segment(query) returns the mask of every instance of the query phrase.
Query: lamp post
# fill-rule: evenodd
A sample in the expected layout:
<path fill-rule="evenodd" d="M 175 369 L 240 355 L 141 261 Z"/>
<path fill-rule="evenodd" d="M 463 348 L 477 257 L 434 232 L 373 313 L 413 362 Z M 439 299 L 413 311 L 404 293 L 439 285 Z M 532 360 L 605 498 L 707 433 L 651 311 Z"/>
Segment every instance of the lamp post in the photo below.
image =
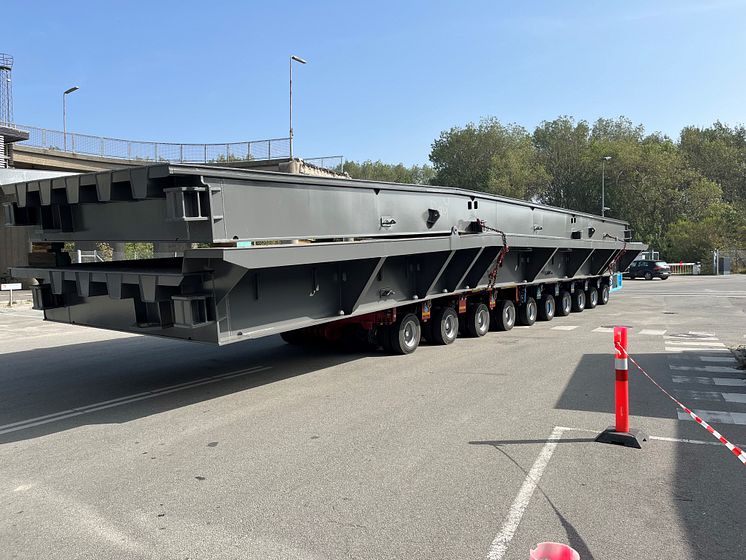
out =
<path fill-rule="evenodd" d="M 290 63 L 289 98 L 289 118 L 290 122 L 289 133 L 289 149 L 291 162 L 293 159 L 293 122 L 292 118 L 293 114 L 292 93 L 292 87 L 293 65 L 294 61 L 305 65 L 307 61 L 295 55 L 291 55 L 289 63 Z"/>
<path fill-rule="evenodd" d="M 605 218 L 605 212 L 608 208 L 605 205 L 605 163 L 611 160 L 611 156 L 604 156 L 601 158 L 602 164 L 602 185 L 601 216 Z"/>
<path fill-rule="evenodd" d="M 76 91 L 80 88 L 77 86 L 73 86 L 63 92 L 63 151 L 67 151 L 66 138 L 66 96 L 71 93 Z"/>

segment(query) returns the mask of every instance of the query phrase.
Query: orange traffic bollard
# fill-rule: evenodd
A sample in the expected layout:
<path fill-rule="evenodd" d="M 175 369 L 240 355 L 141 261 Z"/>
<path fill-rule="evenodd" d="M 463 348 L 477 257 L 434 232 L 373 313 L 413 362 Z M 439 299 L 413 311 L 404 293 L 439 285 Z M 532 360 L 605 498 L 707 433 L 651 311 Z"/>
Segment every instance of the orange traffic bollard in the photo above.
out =
<path fill-rule="evenodd" d="M 629 422 L 629 399 L 628 382 L 629 378 L 628 365 L 628 352 L 627 327 L 614 327 L 615 371 L 615 426 L 608 428 L 597 437 L 596 441 L 603 443 L 608 443 L 641 449 L 641 442 L 647 440 L 646 436 L 637 430 L 631 430 Z"/>

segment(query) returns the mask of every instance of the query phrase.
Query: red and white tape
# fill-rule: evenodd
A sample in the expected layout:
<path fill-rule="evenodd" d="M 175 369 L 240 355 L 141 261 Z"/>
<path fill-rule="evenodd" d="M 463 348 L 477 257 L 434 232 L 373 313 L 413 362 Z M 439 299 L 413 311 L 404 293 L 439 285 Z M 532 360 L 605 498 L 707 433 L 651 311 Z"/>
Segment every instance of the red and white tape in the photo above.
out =
<path fill-rule="evenodd" d="M 617 350 L 627 357 L 651 382 L 688 414 L 699 424 L 715 437 L 723 444 L 746 466 L 746 451 L 736 446 L 730 442 L 716 430 L 700 417 L 673 396 L 648 374 L 621 345 L 616 344 Z"/>

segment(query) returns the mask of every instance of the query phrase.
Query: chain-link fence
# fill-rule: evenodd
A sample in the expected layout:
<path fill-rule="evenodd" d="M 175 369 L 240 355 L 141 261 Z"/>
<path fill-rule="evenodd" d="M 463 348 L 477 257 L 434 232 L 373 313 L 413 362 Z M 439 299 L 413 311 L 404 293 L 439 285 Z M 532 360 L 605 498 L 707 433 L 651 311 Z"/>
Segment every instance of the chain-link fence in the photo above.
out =
<path fill-rule="evenodd" d="M 63 151 L 77 154 L 110 158 L 143 161 L 185 163 L 224 163 L 233 161 L 289 159 L 289 138 L 281 138 L 253 141 L 213 144 L 186 144 L 134 141 L 73 133 L 28 126 L 17 125 L 18 128 L 29 132 L 29 139 L 18 144 L 34 147 Z"/>

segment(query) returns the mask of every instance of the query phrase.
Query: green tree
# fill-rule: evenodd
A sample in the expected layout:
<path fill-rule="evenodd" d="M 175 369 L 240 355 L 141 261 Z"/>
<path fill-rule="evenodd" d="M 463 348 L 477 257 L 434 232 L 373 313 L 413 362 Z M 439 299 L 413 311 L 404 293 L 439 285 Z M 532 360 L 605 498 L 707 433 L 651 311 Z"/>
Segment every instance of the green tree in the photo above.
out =
<path fill-rule="evenodd" d="M 427 165 L 406 167 L 402 163 L 394 164 L 385 163 L 379 160 L 375 161 L 367 160 L 362 162 L 346 161 L 344 165 L 344 171 L 349 174 L 352 178 L 370 180 L 412 184 L 429 184 L 434 176 L 434 172 L 433 168 Z"/>
<path fill-rule="evenodd" d="M 442 132 L 432 145 L 430 159 L 435 169 L 434 184 L 459 187 L 519 198 L 531 198 L 537 194 L 539 186 L 546 182 L 548 176 L 538 161 L 528 131 L 515 124 L 504 125 L 495 118 L 486 118 L 477 124 L 471 123 Z"/>
<path fill-rule="evenodd" d="M 718 121 L 708 128 L 685 127 L 681 132 L 680 141 L 680 149 L 687 162 L 705 177 L 717 183 L 722 189 L 724 199 L 728 202 L 746 202 L 746 127 L 742 126 L 730 127 Z"/>

